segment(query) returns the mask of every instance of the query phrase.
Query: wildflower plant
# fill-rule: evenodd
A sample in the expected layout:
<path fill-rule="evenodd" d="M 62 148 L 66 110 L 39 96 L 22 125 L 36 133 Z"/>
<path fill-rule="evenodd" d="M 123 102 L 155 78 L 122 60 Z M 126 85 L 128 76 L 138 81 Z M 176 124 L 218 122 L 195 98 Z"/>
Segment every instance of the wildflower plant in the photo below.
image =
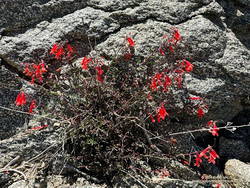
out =
<path fill-rule="evenodd" d="M 185 81 L 185 74 L 190 74 L 195 68 L 190 58 L 183 56 L 181 45 L 182 37 L 178 29 L 174 28 L 168 37 L 164 34 L 162 42 L 150 57 L 146 58 L 141 57 L 136 54 L 136 41 L 131 37 L 125 37 L 124 44 L 121 48 L 122 55 L 105 57 L 101 56 L 97 57 L 85 56 L 77 60 L 77 50 L 68 43 L 54 43 L 48 53 L 49 61 L 42 60 L 37 63 L 24 63 L 24 74 L 30 78 L 32 84 L 44 84 L 46 92 L 57 97 L 56 104 L 51 113 L 54 116 L 63 118 L 62 122 L 66 122 L 67 135 L 65 147 L 72 154 L 81 158 L 80 163 L 88 166 L 88 170 L 96 171 L 106 175 L 118 170 L 122 167 L 127 167 L 132 164 L 131 157 L 140 154 L 165 153 L 160 148 L 164 147 L 162 143 L 150 137 L 157 135 L 165 138 L 160 129 L 169 126 L 173 119 L 182 117 L 183 115 L 201 118 L 206 114 L 208 107 L 204 99 L 199 96 L 194 96 L 188 93 Z M 206 150 L 196 155 L 195 166 L 200 166 L 203 157 L 213 164 L 218 156 L 210 145 Z M 26 105 L 26 95 L 22 91 L 17 95 L 16 107 Z M 213 136 L 218 136 L 218 129 L 214 121 L 207 124 Z M 34 114 L 37 107 L 36 99 L 32 99 L 29 108 L 29 113 Z M 39 130 L 48 127 L 47 123 L 32 129 Z M 104 168 L 99 168 L 100 164 Z"/>

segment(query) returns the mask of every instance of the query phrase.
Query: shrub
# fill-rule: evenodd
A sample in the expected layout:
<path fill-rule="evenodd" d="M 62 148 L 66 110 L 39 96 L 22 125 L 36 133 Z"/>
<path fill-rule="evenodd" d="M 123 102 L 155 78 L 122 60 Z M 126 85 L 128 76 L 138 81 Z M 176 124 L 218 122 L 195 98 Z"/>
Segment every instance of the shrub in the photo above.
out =
<path fill-rule="evenodd" d="M 163 41 L 151 56 L 146 58 L 141 57 L 136 54 L 136 42 L 130 37 L 126 37 L 120 51 L 122 55 L 103 57 L 92 57 L 86 56 L 77 61 L 77 51 L 68 43 L 55 43 L 49 53 L 48 63 L 42 60 L 38 65 L 25 63 L 24 73 L 31 78 L 31 83 L 41 84 L 49 94 L 56 96 L 55 106 L 47 109 L 53 117 L 60 117 L 65 125 L 67 134 L 65 147 L 72 155 L 77 157 L 79 163 L 86 166 L 89 171 L 109 176 L 120 169 L 129 167 L 133 162 L 132 158 L 148 154 L 167 153 L 161 149 L 165 145 L 161 141 L 166 138 L 161 131 L 165 127 L 170 125 L 173 120 L 193 116 L 203 117 L 209 108 L 201 97 L 189 94 L 185 81 L 185 74 L 190 74 L 195 68 L 188 58 L 183 56 L 182 37 L 177 29 L 173 29 L 170 37 L 163 36 Z M 16 104 L 24 105 L 24 90 L 18 96 Z M 207 150 L 214 155 L 209 158 L 212 163 L 218 156 L 210 146 Z M 203 156 L 196 154 L 196 166 L 200 165 L 202 157 L 206 156 L 203 151 Z M 37 103 L 33 100 L 30 105 L 29 113 L 33 113 Z M 217 136 L 217 130 L 213 123 L 213 135 Z M 39 126 L 39 130 L 48 126 Z M 151 138 L 158 136 L 161 140 Z"/>

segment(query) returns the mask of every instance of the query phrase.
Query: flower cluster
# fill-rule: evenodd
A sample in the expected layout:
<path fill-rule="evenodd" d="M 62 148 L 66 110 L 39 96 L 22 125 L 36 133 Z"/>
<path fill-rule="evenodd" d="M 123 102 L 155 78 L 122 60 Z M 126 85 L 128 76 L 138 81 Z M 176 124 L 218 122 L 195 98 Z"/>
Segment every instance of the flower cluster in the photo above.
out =
<path fill-rule="evenodd" d="M 151 78 L 151 82 L 150 87 L 152 91 L 156 91 L 160 89 L 161 87 L 163 90 L 164 91 L 168 91 L 168 88 L 171 86 L 172 82 L 171 78 L 167 75 L 164 74 L 164 72 L 160 73 L 159 72 L 157 73 Z"/>
<path fill-rule="evenodd" d="M 93 60 L 90 58 L 84 57 L 81 62 L 82 68 L 84 70 L 88 70 L 88 64 Z"/>
<path fill-rule="evenodd" d="M 207 125 L 210 129 L 209 132 L 214 136 L 219 136 L 219 135 L 218 133 L 219 129 L 216 124 L 216 121 L 210 120 L 207 124 Z"/>
<path fill-rule="evenodd" d="M 163 102 L 160 107 L 157 109 L 156 114 L 156 118 L 159 123 L 167 117 L 165 116 L 169 116 L 169 115 L 165 108 Z M 152 122 L 154 123 L 155 121 L 155 119 L 150 113 L 149 116 Z"/>
<path fill-rule="evenodd" d="M 215 161 L 218 157 L 219 159 L 219 156 L 214 149 L 210 146 L 208 146 L 208 147 L 204 149 L 204 150 L 199 153 L 198 153 L 194 156 L 196 157 L 195 160 L 196 161 L 194 165 L 198 167 L 199 167 L 202 162 L 202 158 L 208 159 L 206 160 L 210 163 L 216 164 L 215 163 Z"/>
<path fill-rule="evenodd" d="M 41 84 L 43 81 L 43 76 L 47 71 L 47 66 L 46 66 L 44 61 L 42 60 L 38 65 L 33 63 L 32 64 L 24 63 L 25 65 L 24 71 L 23 72 L 26 76 L 31 77 L 31 81 L 32 85 L 37 79 Z"/>
<path fill-rule="evenodd" d="M 16 100 L 15 102 L 16 106 L 22 106 L 26 104 L 26 96 L 24 92 L 22 91 L 17 95 Z"/>
<path fill-rule="evenodd" d="M 208 107 L 206 103 L 204 102 L 203 98 L 199 97 L 190 97 L 188 98 L 192 103 L 193 107 L 193 111 L 196 113 L 199 118 L 202 118 L 205 114 L 205 113 L 208 109 Z"/>
<path fill-rule="evenodd" d="M 86 57 L 84 57 L 81 62 L 82 69 L 84 70 L 88 70 L 89 68 L 89 63 L 92 63 L 93 66 L 96 66 L 94 68 L 96 72 L 96 80 L 102 83 L 104 80 L 104 70 L 102 68 L 103 62 L 99 61 L 98 59 L 94 59 Z"/>
<path fill-rule="evenodd" d="M 163 38 L 166 39 L 162 44 L 159 49 L 160 54 L 164 56 L 168 54 L 170 53 L 168 52 L 174 53 L 175 51 L 176 46 L 177 44 L 182 38 L 178 29 L 176 28 L 174 28 L 172 32 L 172 36 L 168 39 L 169 38 L 165 35 L 164 34 Z"/>
<path fill-rule="evenodd" d="M 50 51 L 50 54 L 53 55 L 54 55 L 55 59 L 60 60 L 65 57 L 68 58 L 72 57 L 72 56 L 75 52 L 75 51 L 71 45 L 69 44 L 67 44 L 63 46 L 56 43 L 52 46 L 52 47 Z"/>
<path fill-rule="evenodd" d="M 22 91 L 20 91 L 16 98 L 15 103 L 16 106 L 23 106 L 27 103 L 26 94 Z M 29 107 L 29 113 L 32 114 L 34 109 L 37 107 L 36 104 L 36 100 L 32 100 Z"/>

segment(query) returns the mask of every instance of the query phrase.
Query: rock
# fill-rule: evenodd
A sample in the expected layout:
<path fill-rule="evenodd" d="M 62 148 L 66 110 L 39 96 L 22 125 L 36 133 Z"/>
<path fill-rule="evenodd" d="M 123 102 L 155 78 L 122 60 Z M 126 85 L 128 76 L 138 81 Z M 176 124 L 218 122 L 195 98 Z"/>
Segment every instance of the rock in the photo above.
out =
<path fill-rule="evenodd" d="M 97 39 L 99 39 L 107 34 L 112 32 L 120 26 L 111 18 L 109 18 L 110 13 L 108 13 L 88 7 L 81 10 L 79 10 L 73 13 L 57 19 L 53 20 L 52 23 L 46 22 L 42 22 L 36 26 L 36 28 L 28 30 L 24 33 L 13 37 L 2 37 L 0 44 L 0 57 L 1 57 L 12 66 L 22 71 L 22 67 L 20 66 L 20 62 L 32 61 L 35 57 L 39 57 L 39 59 L 46 57 L 48 51 L 54 43 L 69 39 L 68 40 L 72 41 L 77 40 L 83 41 L 87 43 L 88 37 L 94 37 Z M 84 48 L 85 52 L 88 51 L 83 44 L 82 48 Z M 80 51 L 82 49 L 77 49 Z"/>
<path fill-rule="evenodd" d="M 0 69 L 0 128 L 1 126 L 0 133 L 0 140 L 2 140 L 8 138 L 16 133 L 17 129 L 22 128 L 25 122 L 25 118 L 27 118 L 27 115 L 18 113 L 13 110 L 17 110 L 19 109 L 15 107 L 15 99 L 19 92 L 19 90 L 22 86 L 22 82 L 21 81 L 16 74 L 10 71 L 3 66 L 1 66 Z"/>
<path fill-rule="evenodd" d="M 250 1 L 248 0 L 236 0 L 239 2 L 250 7 Z"/>
<path fill-rule="evenodd" d="M 22 131 L 14 136 L 10 138 L 0 141 L 0 157 L 1 159 L 0 164 L 0 168 L 4 167 L 7 164 L 16 157 L 19 156 L 22 158 L 22 161 L 26 161 L 37 155 L 42 152 L 43 152 L 46 148 L 48 153 L 55 151 L 58 146 L 60 142 L 60 132 L 63 129 L 59 128 L 57 130 L 52 127 L 49 127 L 43 130 L 33 130 L 28 130 Z"/>
<path fill-rule="evenodd" d="M 18 0 L 11 1 L 0 1 L 0 27 L 5 29 L 1 32 L 7 35 L 13 35 L 16 33 L 23 32 L 30 28 L 34 27 L 38 23 L 44 21 L 49 21 L 56 18 L 61 17 L 67 14 L 73 13 L 73 12 L 86 6 L 86 1 L 76 0 L 61 0 L 57 1 L 49 0 L 24 0 L 26 1 Z"/>
<path fill-rule="evenodd" d="M 234 184 L 235 187 L 249 187 L 250 185 L 250 165 L 242 162 L 238 160 L 234 159 L 233 159 L 226 161 L 224 172 L 227 177 L 231 180 L 232 184 Z"/>
<path fill-rule="evenodd" d="M 22 181 L 18 181 L 7 187 L 10 188 L 27 188 L 28 184 L 25 180 L 20 180 Z"/>
<path fill-rule="evenodd" d="M 224 137 L 220 137 L 219 140 L 219 156 L 224 159 L 237 159 L 241 161 L 243 161 L 250 162 L 250 150 L 246 143 L 241 140 L 237 139 L 229 139 Z"/>
<path fill-rule="evenodd" d="M 96 188 L 102 188 L 106 187 L 106 185 L 98 184 L 91 183 L 87 181 L 83 178 L 77 178 L 77 180 L 73 184 L 67 181 L 67 179 L 65 177 L 57 175 L 52 175 L 54 176 L 48 176 L 47 180 L 47 187 L 50 188 L 58 187 L 63 188 L 87 188 L 91 187 Z"/>

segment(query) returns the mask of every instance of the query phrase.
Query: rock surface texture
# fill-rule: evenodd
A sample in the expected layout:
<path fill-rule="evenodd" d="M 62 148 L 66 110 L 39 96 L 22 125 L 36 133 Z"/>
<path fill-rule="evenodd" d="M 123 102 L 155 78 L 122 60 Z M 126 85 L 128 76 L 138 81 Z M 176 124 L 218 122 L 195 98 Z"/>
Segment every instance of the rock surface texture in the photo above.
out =
<path fill-rule="evenodd" d="M 250 185 L 250 165 L 242 162 L 238 160 L 234 159 L 227 161 L 227 162 L 225 166 L 225 170 L 224 171 L 226 176 L 228 176 L 232 181 L 236 188 L 237 187 L 249 187 Z"/>
<path fill-rule="evenodd" d="M 23 76 L 21 63 L 37 59 L 45 58 L 53 43 L 67 41 L 76 46 L 81 57 L 91 53 L 103 53 L 111 56 L 123 42 L 125 36 L 132 36 L 136 43 L 136 52 L 138 56 L 145 57 L 157 49 L 164 34 L 168 34 L 173 27 L 178 28 L 188 46 L 186 52 L 195 67 L 194 72 L 186 77 L 190 93 L 206 98 L 210 107 L 207 115 L 207 119 L 230 121 L 240 113 L 249 111 L 250 107 L 250 1 L 246 0 L 83 0 L 14 0 L 0 2 L 0 59 L 1 63 L 0 72 L 0 106 L 11 108 L 19 89 L 26 86 L 27 80 L 18 78 Z M 32 156 L 56 142 L 55 135 L 44 133 L 45 139 L 40 150 L 36 146 L 43 135 L 37 135 L 39 141 L 34 141 L 27 136 L 20 138 L 11 139 L 11 136 L 20 134 L 28 124 L 26 116 L 0 108 L 0 150 L 1 166 L 6 165 L 10 159 L 20 154 L 27 157 L 22 151 L 35 152 Z M 227 143 L 234 147 L 233 151 L 237 151 L 237 144 L 226 138 L 220 139 L 222 147 L 221 153 L 228 159 L 235 157 L 240 160 L 249 161 L 250 145 L 241 136 L 237 142 L 246 148 L 247 156 L 243 156 L 244 152 L 237 155 L 227 154 Z M 228 161 L 225 173 L 230 176 L 237 171 L 231 171 L 227 168 L 232 164 Z M 8 147 L 12 150 L 10 156 L 1 156 L 6 153 Z M 243 175 L 238 178 L 244 178 L 244 172 L 239 172 Z M 249 112 L 244 117 L 250 116 Z M 243 136 L 249 136 L 249 129 L 248 133 Z M 18 150 L 20 146 L 23 150 Z"/>

